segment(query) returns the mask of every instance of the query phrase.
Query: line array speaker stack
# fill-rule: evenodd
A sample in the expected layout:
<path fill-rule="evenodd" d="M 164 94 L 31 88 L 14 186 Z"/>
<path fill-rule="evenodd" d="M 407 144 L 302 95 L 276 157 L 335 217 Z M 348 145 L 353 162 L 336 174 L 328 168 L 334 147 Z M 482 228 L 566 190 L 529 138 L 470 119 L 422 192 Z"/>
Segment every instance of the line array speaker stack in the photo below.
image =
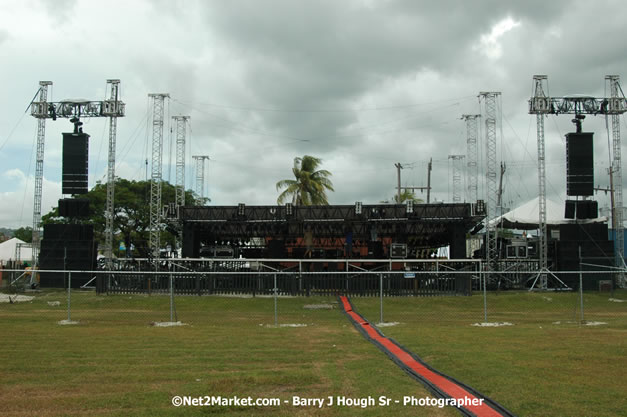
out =
<path fill-rule="evenodd" d="M 93 225 L 85 224 L 46 224 L 44 228 L 44 237 L 41 243 L 39 262 L 40 270 L 73 271 L 87 271 L 96 269 L 97 244 L 94 239 Z M 41 272 L 40 287 L 67 288 L 67 272 Z M 77 288 L 85 284 L 93 277 L 89 273 L 72 273 L 72 287 Z"/>
<path fill-rule="evenodd" d="M 579 133 L 567 133 L 566 138 L 567 186 L 567 196 L 589 196 L 593 195 L 594 170 L 593 159 L 593 133 L 585 132 Z"/>
<path fill-rule="evenodd" d="M 83 218 L 89 216 L 89 200 L 76 198 L 77 199 L 66 198 L 68 199 L 61 199 L 58 201 L 59 205 L 58 207 L 59 215 L 63 217 L 72 218 Z"/>
<path fill-rule="evenodd" d="M 565 209 L 565 218 L 570 219 L 594 219 L 598 217 L 598 202 L 594 200 L 566 200 Z"/>
<path fill-rule="evenodd" d="M 609 267 L 614 266 L 614 242 L 609 240 L 607 223 L 590 223 L 588 224 L 566 224 L 560 225 L 560 239 L 556 244 L 555 258 L 557 271 L 578 271 L 580 267 L 579 249 L 581 246 L 581 262 L 585 264 L 582 269 L 588 271 L 610 271 Z M 606 274 L 597 273 L 591 274 L 583 273 L 583 290 L 598 290 L 598 281 L 612 279 L 611 271 Z M 567 274 L 560 274 L 560 279 L 571 288 L 576 289 L 579 285 L 579 275 L 571 273 Z"/>
<path fill-rule="evenodd" d="M 62 194 L 86 194 L 88 191 L 88 143 L 89 135 L 85 133 L 63 133 L 62 175 Z"/>
<path fill-rule="evenodd" d="M 580 264 L 587 264 L 581 268 L 587 270 L 609 271 L 608 267 L 614 265 L 613 241 L 609 240 L 607 223 L 572 223 L 560 225 L 560 240 L 556 243 L 555 254 L 556 267 L 558 271 L 579 271 Z M 566 134 L 567 195 L 578 197 L 592 196 L 594 191 L 593 132 L 579 132 Z M 565 218 L 581 220 L 598 218 L 598 202 L 591 200 L 565 200 Z M 598 280 L 612 279 L 611 272 L 606 274 L 583 274 L 583 289 L 588 290 L 598 289 Z M 579 274 L 569 274 L 565 273 L 559 278 L 570 287 L 575 289 L 579 287 Z"/>

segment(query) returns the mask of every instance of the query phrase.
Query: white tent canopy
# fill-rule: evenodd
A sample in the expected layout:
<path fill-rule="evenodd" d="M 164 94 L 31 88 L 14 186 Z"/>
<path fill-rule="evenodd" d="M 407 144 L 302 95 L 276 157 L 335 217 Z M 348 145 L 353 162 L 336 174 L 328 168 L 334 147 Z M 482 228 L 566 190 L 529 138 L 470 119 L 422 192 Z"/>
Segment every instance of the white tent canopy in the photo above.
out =
<path fill-rule="evenodd" d="M 12 238 L 4 242 L 0 243 L 0 261 L 4 263 L 10 260 L 16 260 L 16 248 L 18 244 L 26 245 L 26 243 L 20 239 L 16 238 Z M 30 247 L 26 247 L 22 246 L 19 253 L 20 260 L 25 261 L 23 260 L 30 261 L 32 257 L 32 250 Z"/>
<path fill-rule="evenodd" d="M 496 224 L 500 227 L 523 230 L 529 230 L 538 229 L 539 217 L 539 196 L 520 206 L 490 221 L 491 225 Z M 546 201 L 546 222 L 547 226 L 558 226 L 562 224 L 606 222 L 607 217 L 598 217 L 594 219 L 578 220 L 564 218 L 565 210 L 564 203 L 557 203 L 548 199 Z"/>

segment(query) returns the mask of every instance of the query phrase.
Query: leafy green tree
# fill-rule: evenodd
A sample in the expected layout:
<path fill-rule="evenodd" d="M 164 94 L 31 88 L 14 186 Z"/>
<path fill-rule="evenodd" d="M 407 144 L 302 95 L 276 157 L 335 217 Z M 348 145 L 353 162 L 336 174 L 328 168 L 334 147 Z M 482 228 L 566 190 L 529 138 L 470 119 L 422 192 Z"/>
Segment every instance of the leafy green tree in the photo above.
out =
<path fill-rule="evenodd" d="M 32 227 L 28 226 L 26 227 L 21 227 L 18 229 L 14 231 L 13 236 L 16 238 L 20 239 L 25 242 L 29 243 L 32 242 Z"/>
<path fill-rule="evenodd" d="M 294 164 L 292 169 L 295 179 L 287 179 L 277 182 L 276 187 L 277 191 L 286 188 L 279 196 L 277 200 L 277 204 L 283 204 L 289 200 L 296 205 L 328 205 L 328 201 L 326 193 L 327 190 L 334 191 L 332 181 L 328 178 L 333 175 L 328 171 L 318 169 L 322 163 L 322 159 L 306 155 L 294 158 Z"/>
<path fill-rule="evenodd" d="M 127 251 L 134 245 L 136 255 L 143 257 L 148 257 L 148 248 L 150 221 L 150 181 L 134 181 L 120 178 L 116 180 L 114 211 L 114 230 L 115 240 L 124 242 Z M 94 232 L 97 240 L 104 242 L 106 193 L 107 184 L 99 183 L 86 194 L 80 197 L 90 200 L 90 216 L 86 219 L 69 219 L 59 216 L 57 207 L 41 218 L 43 223 L 69 223 L 73 222 L 90 223 L 94 225 Z M 169 244 L 174 248 L 176 230 L 165 219 L 161 226 L 161 245 Z M 167 182 L 162 182 L 162 205 L 167 205 L 175 201 L 175 187 Z M 186 194 L 186 205 L 197 205 L 205 200 L 197 198 L 193 192 L 188 190 Z M 113 251 L 117 250 L 115 243 Z"/>

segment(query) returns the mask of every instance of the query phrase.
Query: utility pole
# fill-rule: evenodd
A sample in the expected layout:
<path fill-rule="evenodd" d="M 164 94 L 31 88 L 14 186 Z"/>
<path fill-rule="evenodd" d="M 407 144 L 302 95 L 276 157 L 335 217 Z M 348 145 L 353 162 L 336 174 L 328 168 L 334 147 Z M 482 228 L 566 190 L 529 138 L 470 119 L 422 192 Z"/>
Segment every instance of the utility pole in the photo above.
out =
<path fill-rule="evenodd" d="M 502 162 L 501 161 L 500 168 L 500 174 L 498 190 L 497 197 L 497 208 L 499 208 L 498 216 L 503 215 L 502 204 L 503 183 L 503 179 L 506 169 L 506 164 Z"/>
<path fill-rule="evenodd" d="M 430 202 L 431 181 L 432 162 L 432 158 L 430 158 L 430 160 L 428 164 L 427 183 L 427 204 L 431 203 Z"/>
<path fill-rule="evenodd" d="M 155 261 L 155 267 L 160 256 L 160 234 L 161 220 L 162 174 L 163 140 L 164 110 L 164 103 L 166 98 L 169 98 L 169 94 L 159 93 L 152 93 L 148 95 L 152 100 L 152 153 L 150 207 L 150 239 L 149 243 L 152 256 Z"/>
<path fill-rule="evenodd" d="M 427 191 L 427 203 L 429 203 L 430 187 L 431 159 L 428 165 L 428 187 L 420 186 L 401 186 L 401 175 L 400 170 L 404 168 L 400 162 L 395 164 L 395 166 L 397 169 L 397 199 L 396 203 L 399 204 L 401 203 L 401 190 L 409 190 L 413 193 L 414 190 L 418 190 L 422 191 L 426 189 Z"/>
<path fill-rule="evenodd" d="M 395 164 L 395 166 L 397 169 L 397 203 L 400 204 L 401 200 L 401 171 L 399 170 L 403 169 L 403 167 L 400 162 Z"/>

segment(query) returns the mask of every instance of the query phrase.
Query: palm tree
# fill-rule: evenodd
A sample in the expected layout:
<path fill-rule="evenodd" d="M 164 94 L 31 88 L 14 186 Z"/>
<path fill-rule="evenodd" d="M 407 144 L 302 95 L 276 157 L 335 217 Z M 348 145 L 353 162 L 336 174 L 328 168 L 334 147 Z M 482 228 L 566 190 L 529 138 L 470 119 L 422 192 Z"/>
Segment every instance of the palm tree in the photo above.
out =
<path fill-rule="evenodd" d="M 332 174 L 326 170 L 317 170 L 323 160 L 312 156 L 307 155 L 294 158 L 294 164 L 292 169 L 295 179 L 287 179 L 277 182 L 276 187 L 277 191 L 283 188 L 286 188 L 279 196 L 277 200 L 277 204 L 284 204 L 290 197 L 292 203 L 296 205 L 328 205 L 326 190 L 334 191 L 332 183 L 329 178 Z"/>
<path fill-rule="evenodd" d="M 398 204 L 403 203 L 408 200 L 412 200 L 414 204 L 419 204 L 423 203 L 423 200 L 417 197 L 416 196 L 412 191 L 408 190 L 403 190 L 400 195 L 400 201 L 399 203 L 399 198 L 398 194 L 395 194 L 392 199 L 392 203 Z M 390 200 L 383 200 L 385 201 L 380 201 L 380 203 L 390 204 Z"/>
<path fill-rule="evenodd" d="M 416 196 L 412 191 L 408 190 L 403 190 L 400 194 L 400 202 L 398 194 L 394 195 L 393 199 L 395 203 L 404 203 L 405 201 L 412 200 L 414 204 L 419 204 L 423 202 L 423 200 L 417 197 Z"/>

